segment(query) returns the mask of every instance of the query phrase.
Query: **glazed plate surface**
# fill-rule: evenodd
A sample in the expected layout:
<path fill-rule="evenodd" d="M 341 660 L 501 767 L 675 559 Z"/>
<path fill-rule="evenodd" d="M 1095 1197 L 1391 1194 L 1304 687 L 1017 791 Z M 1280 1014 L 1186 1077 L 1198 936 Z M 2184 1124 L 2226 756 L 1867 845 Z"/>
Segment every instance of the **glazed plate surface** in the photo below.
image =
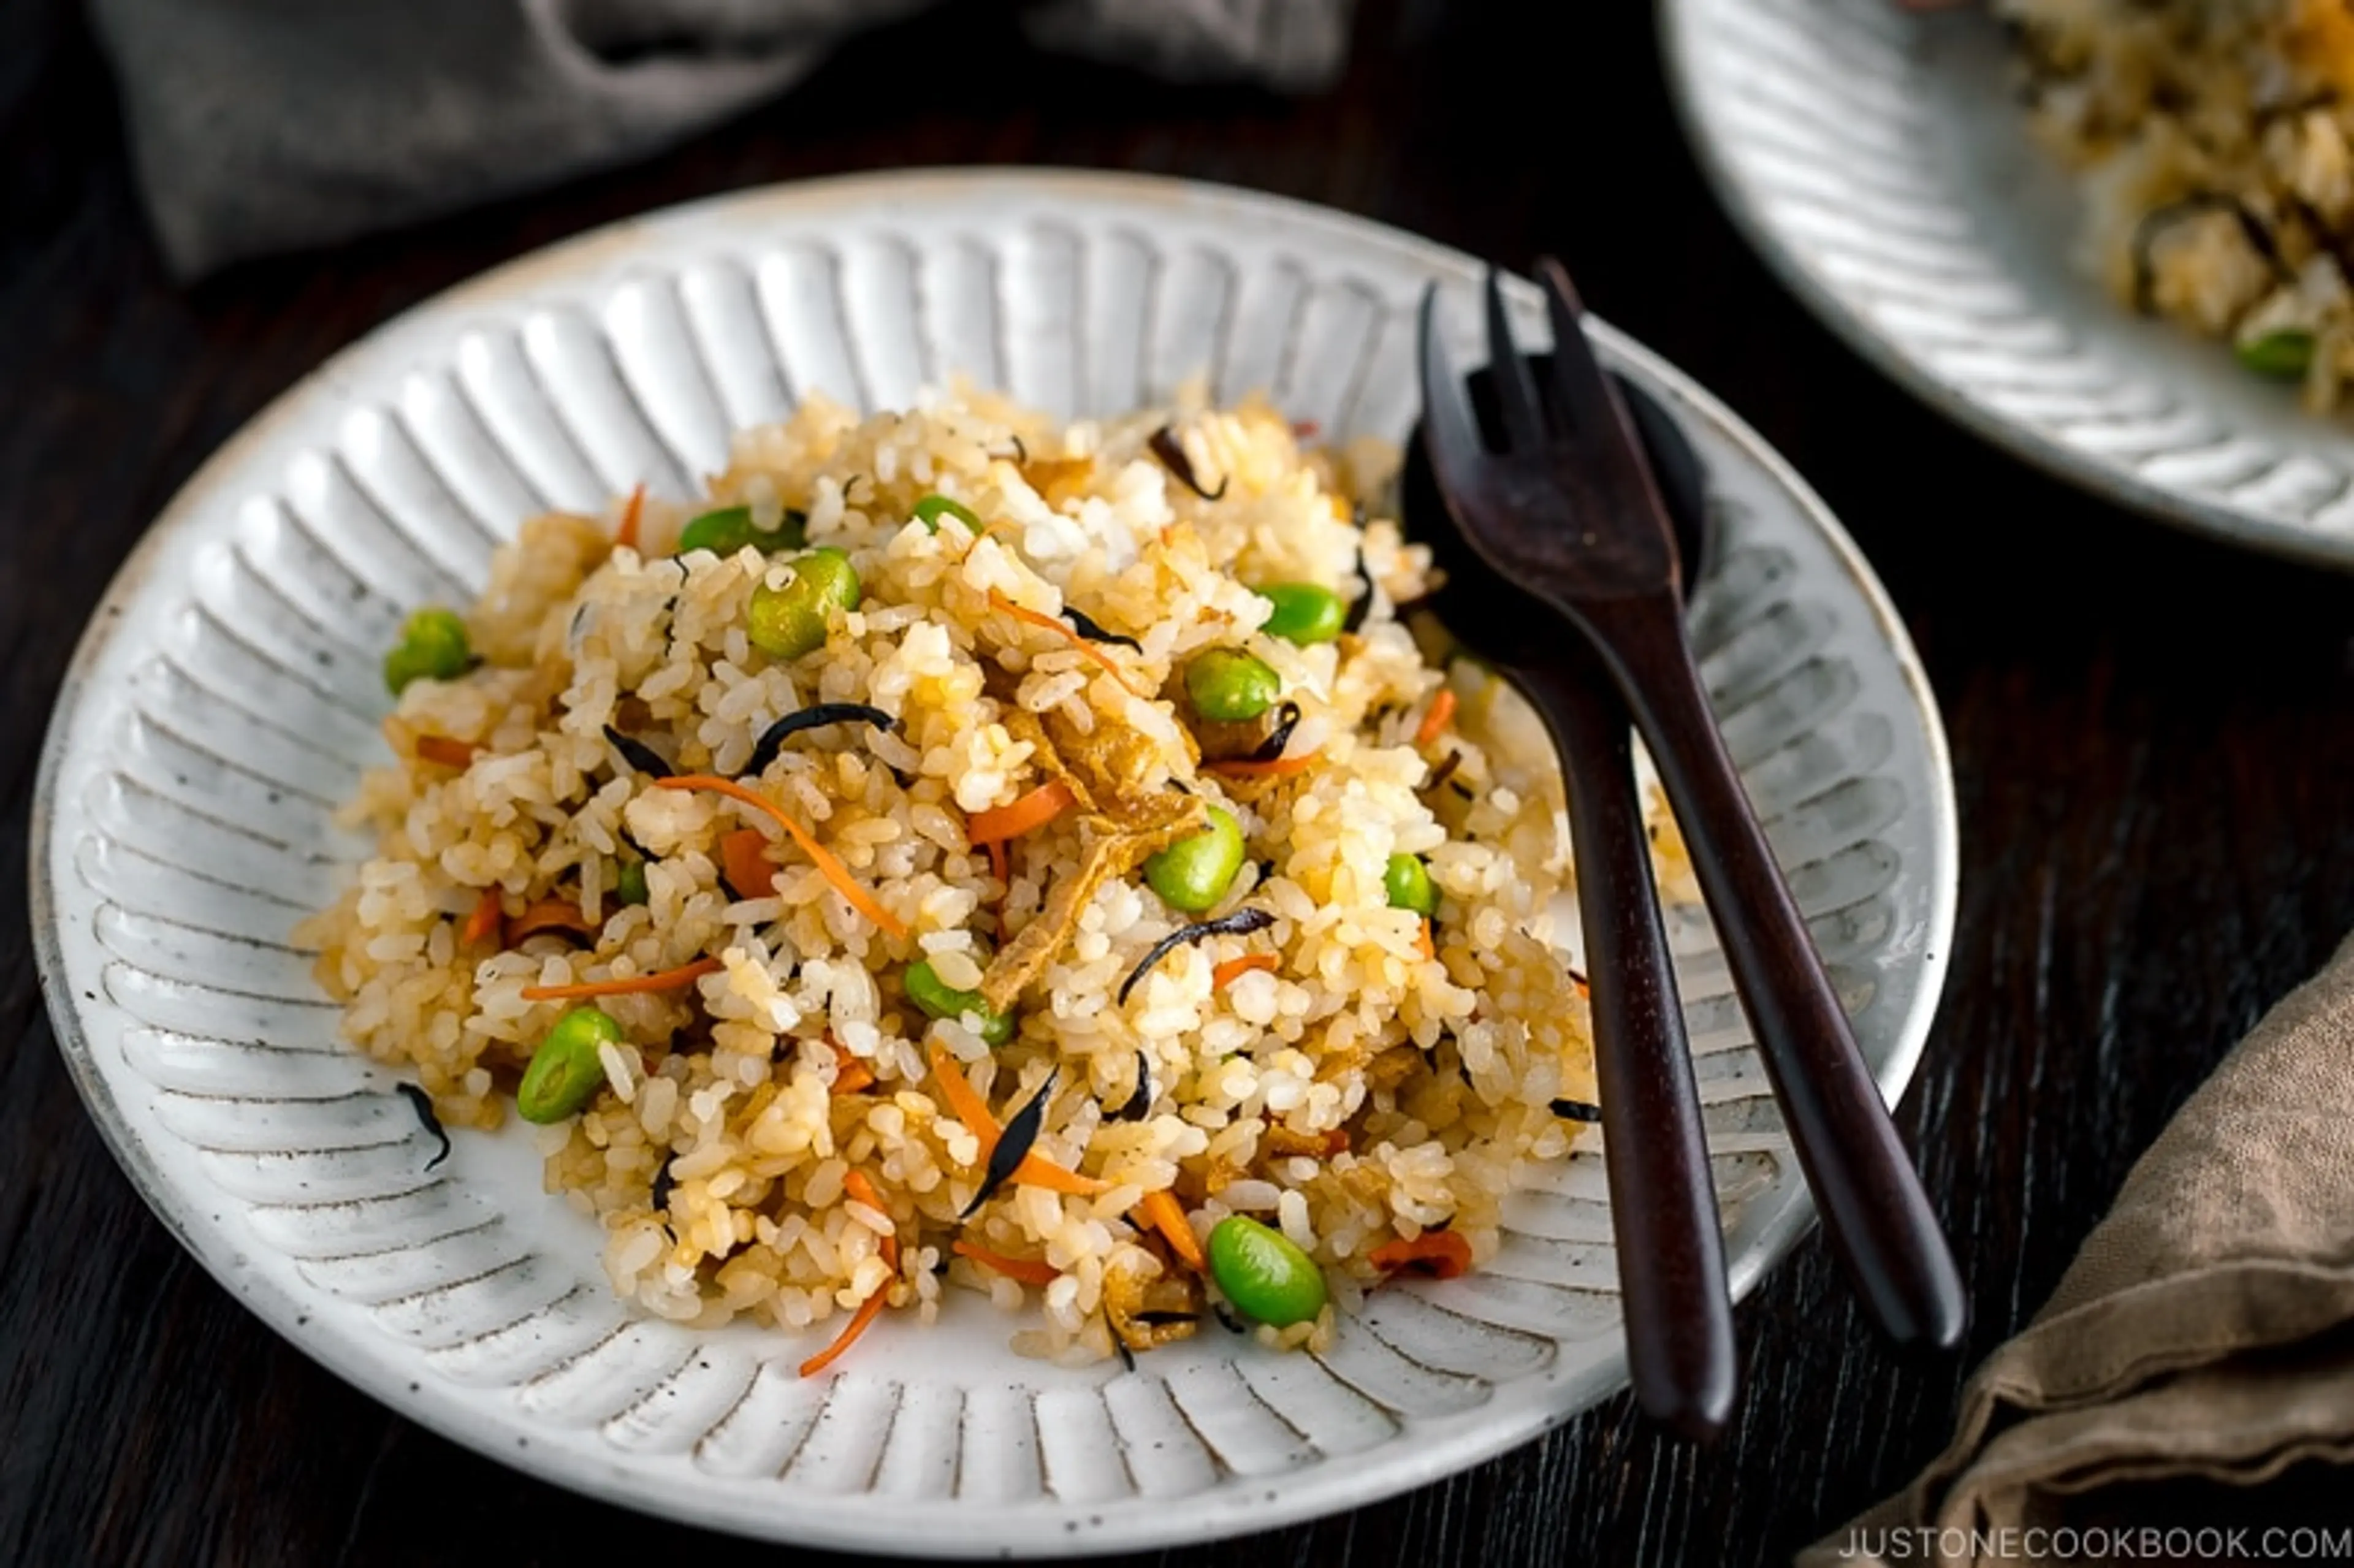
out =
<path fill-rule="evenodd" d="M 1670 81 L 1701 163 L 1737 224 L 1788 288 L 1861 354 L 1944 415 L 2022 458 L 2105 499 L 2214 538 L 2338 569 L 2354 571 L 2354 430 L 2303 410 L 2295 387 L 2251 376 L 2224 346 L 2137 316 L 2101 289 L 2078 254 L 2083 223 L 2073 177 L 2031 139 L 2000 26 L 1981 5 L 1908 11 L 1895 0 L 1659 0 Z"/>
<path fill-rule="evenodd" d="M 1609 1396 L 1627 1377 L 1606 1196 L 1595 1139 L 1510 1199 L 1503 1254 L 1479 1276 L 1384 1289 L 1325 1356 L 1278 1355 L 1217 1330 L 1120 1366 L 1058 1371 L 1007 1349 L 1019 1322 L 961 1291 L 935 1328 L 886 1319 L 826 1376 L 793 1372 L 831 1331 L 692 1330 L 629 1316 L 604 1282 L 596 1225 L 546 1192 L 526 1129 L 458 1134 L 444 1163 L 389 1073 L 346 1048 L 290 929 L 331 896 L 366 846 L 332 821 L 363 769 L 386 761 L 377 659 L 407 608 L 475 592 L 494 544 L 536 509 L 597 507 L 642 481 L 676 496 L 722 465 L 729 429 L 776 417 L 813 388 L 868 409 L 903 404 L 957 372 L 1059 413 L 1120 412 L 1204 373 L 1225 398 L 1259 388 L 1331 435 L 1404 436 L 1416 416 L 1411 314 L 1427 279 L 1454 292 L 1462 363 L 1476 351 L 1472 259 L 1342 215 L 1223 188 L 1120 176 L 979 171 L 863 177 L 749 193 L 630 221 L 524 259 L 409 312 L 326 365 L 259 417 L 189 482 L 119 576 L 76 657 L 48 740 L 36 812 L 32 894 L 48 1003 L 88 1107 L 148 1202 L 226 1288 L 298 1347 L 395 1409 L 481 1452 L 584 1492 L 686 1522 L 801 1543 L 953 1556 L 1123 1550 L 1251 1531 L 1363 1504 L 1475 1464 Z M 1721 719 L 1887 1094 L 1900 1093 L 1919 1057 L 1946 965 L 1956 867 L 1952 784 L 1934 703 L 1903 630 L 1848 537 L 1793 472 L 1699 387 L 1635 344 L 1599 328 L 1607 355 L 1684 423 L 1708 469 L 1724 549 L 1692 612 Z M 1679 936 L 1737 1288 L 1753 1286 L 1812 1215 L 1713 941 L 1696 918 Z M 1516 295 L 1525 342 L 1541 337 L 1543 313 L 1530 290 Z"/>

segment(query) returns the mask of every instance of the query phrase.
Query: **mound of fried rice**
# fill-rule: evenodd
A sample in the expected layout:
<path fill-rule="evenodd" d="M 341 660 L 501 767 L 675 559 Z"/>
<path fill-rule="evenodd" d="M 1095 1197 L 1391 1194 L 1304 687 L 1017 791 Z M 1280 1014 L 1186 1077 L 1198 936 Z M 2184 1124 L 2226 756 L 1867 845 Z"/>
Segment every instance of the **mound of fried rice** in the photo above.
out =
<path fill-rule="evenodd" d="M 1446 1226 L 1482 1262 L 1497 1248 L 1500 1202 L 1525 1163 L 1563 1156 L 1580 1128 L 1552 1105 L 1595 1098 L 1583 989 L 1550 944 L 1567 866 L 1560 779 L 1532 715 L 1474 661 L 1426 652 L 1396 609 L 1426 595 L 1427 559 L 1382 513 L 1396 455 L 1373 444 L 1315 450 L 1269 406 L 1178 406 L 1067 428 L 991 397 L 964 391 L 863 421 L 819 398 L 779 425 L 744 431 L 701 503 L 642 502 L 632 547 L 615 539 L 629 505 L 525 522 L 465 618 L 479 669 L 408 685 L 384 727 L 398 761 L 368 775 L 349 811 L 376 840 L 346 895 L 305 927 L 349 1039 L 380 1061 L 413 1066 L 446 1122 L 494 1128 L 536 1045 L 573 1001 L 526 1000 L 525 988 L 649 975 L 712 958 L 722 966 L 681 989 L 600 998 L 627 1037 L 601 1053 L 608 1080 L 583 1113 L 541 1129 L 548 1185 L 601 1219 L 613 1287 L 649 1314 L 705 1327 L 742 1315 L 791 1330 L 825 1322 L 875 1296 L 928 1322 L 951 1286 L 1034 1310 L 1013 1337 L 1023 1352 L 1077 1363 L 1190 1331 L 1206 1287 L 1139 1205 L 1168 1189 L 1197 1239 L 1237 1211 L 1277 1226 L 1317 1260 L 1342 1309 L 1382 1276 L 1375 1249 Z M 1119 997 L 1147 949 L 1187 922 L 1126 867 L 1070 911 L 1000 1048 L 909 1003 L 900 975 L 917 958 L 968 989 L 1077 870 L 1087 827 L 1067 814 L 1009 842 L 1005 877 L 967 834 L 970 815 L 1015 801 L 1048 777 L 1041 736 L 1119 736 L 1142 789 L 1226 806 L 1246 829 L 1248 860 L 1214 914 L 1264 908 L 1272 927 L 1178 946 Z M 748 596 L 790 576 L 789 557 L 672 551 L 689 518 L 746 503 L 763 530 L 804 513 L 808 542 L 848 551 L 865 589 L 816 652 L 778 662 L 747 640 Z M 1182 695 L 1185 660 L 1210 646 L 1243 646 L 1275 667 L 1301 712 L 1278 770 L 1235 778 L 1205 764 Z M 873 704 L 898 724 L 808 729 L 745 783 L 806 827 L 909 934 L 888 936 L 758 811 L 720 793 L 656 787 L 616 752 L 608 726 L 687 773 L 739 776 L 769 723 L 819 701 Z M 981 1138 L 953 1113 L 929 1056 L 943 1048 L 1002 1123 L 1055 1072 L 1035 1154 L 1108 1186 L 1086 1198 L 1013 1181 L 961 1220 L 985 1177 Z M 1358 607 L 1351 630 L 1304 648 L 1262 633 L 1267 581 L 1320 583 Z M 1425 857 L 1443 900 L 1430 926 L 1384 897 L 1384 865 L 1398 851 Z M 722 835 L 767 831 L 772 887 L 728 887 Z M 488 889 L 502 929 L 558 900 L 569 927 L 510 940 L 478 930 Z M 966 505 L 985 525 L 914 520 L 915 503 L 937 493 Z M 616 900 L 617 866 L 643 854 L 646 902 Z M 1139 648 L 1056 633 L 1070 609 Z M 1025 1266 L 1029 1284 L 951 1250 L 957 1241 Z M 1324 1316 L 1263 1339 L 1318 1344 L 1332 1330 Z M 1214 987 L 1215 966 L 1253 953 L 1274 960 Z M 854 1170 L 871 1182 L 880 1209 L 845 1193 Z"/>
<path fill-rule="evenodd" d="M 2305 401 L 2317 412 L 2337 407 L 2354 367 L 2354 305 L 2347 270 L 2354 252 L 2354 16 L 2339 0 L 1998 0 L 1998 11 L 2017 28 L 2038 131 L 2081 172 L 2090 207 L 2087 233 L 2094 266 L 2121 300 L 2201 335 L 2232 341 L 2253 370 L 2302 379 Z"/>

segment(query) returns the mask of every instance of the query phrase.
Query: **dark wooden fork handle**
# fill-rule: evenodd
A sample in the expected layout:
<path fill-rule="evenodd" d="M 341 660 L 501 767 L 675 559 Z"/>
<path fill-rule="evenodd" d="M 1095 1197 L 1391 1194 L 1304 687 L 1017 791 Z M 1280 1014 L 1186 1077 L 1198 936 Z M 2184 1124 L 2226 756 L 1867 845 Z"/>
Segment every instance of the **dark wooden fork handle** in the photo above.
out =
<path fill-rule="evenodd" d="M 1643 1411 L 1680 1436 L 1704 1442 L 1718 1436 L 1732 1414 L 1739 1374 L 1719 1221 L 1688 1044 L 1655 890 L 1633 767 L 1628 715 L 1598 660 L 1574 638 L 1556 662 L 1511 673 L 1547 723 L 1567 771 L 1570 825 L 1588 969 L 1606 1166 L 1632 1382 Z"/>
<path fill-rule="evenodd" d="M 1718 732 L 1673 596 L 1648 596 L 1578 605 L 1648 742 L 1678 821 L 1803 1171 L 1821 1212 L 1827 1235 L 1874 1320 L 1899 1345 L 1951 1349 L 1965 1331 L 1967 1304 L 1947 1245 Z"/>

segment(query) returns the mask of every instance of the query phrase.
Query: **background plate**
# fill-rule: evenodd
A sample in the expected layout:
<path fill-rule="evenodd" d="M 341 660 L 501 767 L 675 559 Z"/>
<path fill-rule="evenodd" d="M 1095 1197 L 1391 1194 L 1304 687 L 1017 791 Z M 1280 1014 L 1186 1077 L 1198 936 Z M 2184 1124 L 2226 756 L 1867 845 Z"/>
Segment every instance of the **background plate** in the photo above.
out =
<path fill-rule="evenodd" d="M 188 482 L 121 573 L 77 653 L 48 737 L 35 810 L 32 892 L 42 977 L 65 1054 L 90 1110 L 146 1201 L 218 1280 L 292 1342 L 388 1404 L 461 1443 L 566 1485 L 683 1520 L 799 1542 L 950 1555 L 1109 1551 L 1257 1530 L 1361 1503 L 1468 1467 L 1609 1395 L 1626 1378 L 1605 1186 L 1596 1150 L 1537 1172 L 1509 1203 L 1504 1253 L 1479 1277 L 1385 1289 L 1326 1357 L 1278 1356 L 1216 1332 L 1119 1368 L 1061 1372 L 1011 1354 L 1013 1321 L 962 1291 L 932 1330 L 885 1319 L 834 1375 L 804 1383 L 791 1371 L 819 1339 L 737 1327 L 705 1334 L 630 1318 L 606 1290 L 594 1224 L 544 1192 L 526 1136 L 461 1134 L 443 1164 L 388 1074 L 347 1050 L 287 932 L 366 848 L 333 826 L 330 809 L 385 752 L 376 659 L 406 606 L 474 591 L 494 542 L 540 506 L 594 507 L 643 478 L 673 495 L 723 461 L 726 434 L 816 387 L 872 408 L 959 370 L 1062 412 L 1119 411 L 1204 372 L 1223 397 L 1260 387 L 1331 434 L 1403 436 L 1415 415 L 1411 313 L 1427 279 L 1458 291 L 1456 352 L 1473 359 L 1475 262 L 1391 229 L 1263 196 L 1128 176 L 980 172 L 859 177 L 737 196 L 610 228 L 513 263 L 395 320 L 289 391 Z M 1951 779 L 1933 702 L 1902 628 L 1844 533 L 1778 460 L 1707 396 L 1642 350 L 1598 328 L 1607 356 L 1682 420 L 1709 468 L 1725 548 L 1692 613 L 1719 715 L 1888 1095 L 1902 1090 L 1926 1033 L 1952 932 L 1956 858 Z M 1738 1290 L 1787 1249 L 1811 1213 L 1705 922 L 1692 920 L 1679 945 Z M 1520 289 L 1522 341 L 1542 337 L 1542 307 Z"/>
<path fill-rule="evenodd" d="M 2354 571 L 2354 438 L 2342 424 L 2304 413 L 2294 388 L 2250 376 L 2223 346 L 2134 315 L 2101 289 L 2078 260 L 2079 206 L 2071 176 L 2031 139 L 2000 28 L 1982 5 L 1908 13 L 1894 0 L 1659 0 L 1670 80 L 1702 164 L 1737 223 L 1789 288 L 1858 351 L 1942 413 L 2039 466 L 2114 501 L 2213 536 L 2321 565 Z"/>

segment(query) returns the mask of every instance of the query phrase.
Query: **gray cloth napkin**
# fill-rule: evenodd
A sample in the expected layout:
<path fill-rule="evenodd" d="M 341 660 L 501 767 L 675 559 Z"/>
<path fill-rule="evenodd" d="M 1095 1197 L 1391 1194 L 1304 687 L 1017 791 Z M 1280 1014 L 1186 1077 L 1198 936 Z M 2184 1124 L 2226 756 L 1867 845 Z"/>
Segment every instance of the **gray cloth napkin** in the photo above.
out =
<path fill-rule="evenodd" d="M 2347 941 L 2323 972 L 2277 1005 L 2200 1087 L 2130 1172 L 2111 1212 L 2090 1236 L 2041 1313 L 1971 1377 L 1954 1442 L 1909 1488 L 1799 1556 L 1802 1568 L 1840 1564 L 2039 1563 L 2067 1551 L 2071 1500 L 2107 1485 L 2176 1477 L 2253 1485 L 2302 1459 L 2354 1460 L 2354 940 Z"/>
<path fill-rule="evenodd" d="M 245 257 L 339 240 L 540 186 L 675 143 L 790 87 L 852 35 L 928 7 L 935 0 L 89 0 L 99 36 L 117 71 L 143 195 L 171 267 L 185 280 Z M 1021 10 L 1025 32 L 1038 46 L 1129 64 L 1180 80 L 1243 79 L 1296 91 L 1328 84 L 1343 64 L 1352 0 L 1053 0 Z"/>

